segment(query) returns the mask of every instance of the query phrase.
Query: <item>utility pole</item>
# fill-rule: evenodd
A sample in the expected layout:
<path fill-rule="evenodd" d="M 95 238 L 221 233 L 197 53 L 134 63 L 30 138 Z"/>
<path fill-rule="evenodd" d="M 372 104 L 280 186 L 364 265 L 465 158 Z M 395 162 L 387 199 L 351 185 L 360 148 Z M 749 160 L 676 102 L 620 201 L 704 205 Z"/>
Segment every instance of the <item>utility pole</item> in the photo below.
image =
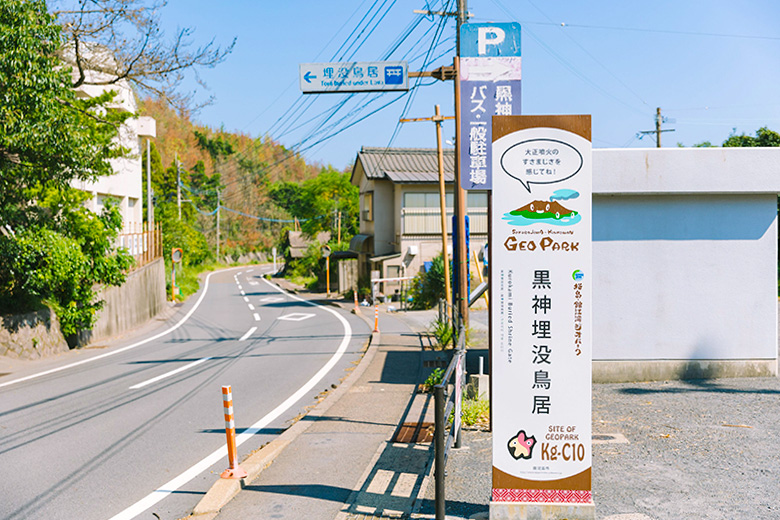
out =
<path fill-rule="evenodd" d="M 221 198 L 221 191 L 219 187 L 217 189 L 217 200 L 216 223 L 216 256 L 217 262 L 219 262 L 220 254 L 220 220 Z"/>
<path fill-rule="evenodd" d="M 181 185 L 180 170 L 178 158 L 178 154 L 176 152 L 175 157 L 175 162 L 177 181 L 177 199 L 178 215 L 178 219 L 181 220 Z"/>
<path fill-rule="evenodd" d="M 456 31 L 456 54 L 453 65 L 455 70 L 454 87 L 455 119 L 455 168 L 454 173 L 455 181 L 454 212 L 457 231 L 457 251 L 454 251 L 454 265 L 458 282 L 457 306 L 464 328 L 468 328 L 469 323 L 468 308 L 469 299 L 468 288 L 469 261 L 466 246 L 465 218 L 466 210 L 466 197 L 461 181 L 460 148 L 462 144 L 461 139 L 460 85 L 459 76 L 461 47 L 460 36 L 461 26 L 467 21 L 467 0 L 458 0 Z"/>
<path fill-rule="evenodd" d="M 655 124 L 655 130 L 645 131 L 641 131 L 637 134 L 640 139 L 645 135 L 656 134 L 656 144 L 657 148 L 661 148 L 661 132 L 672 132 L 676 129 L 662 129 L 661 126 L 663 122 L 667 122 L 661 115 L 661 108 L 657 107 L 656 111 Z M 669 120 L 668 122 L 674 122 L 674 120 Z"/>
<path fill-rule="evenodd" d="M 154 214 L 152 203 L 151 178 L 151 169 L 150 165 L 151 161 L 150 148 L 150 141 L 147 137 L 146 143 L 147 147 L 147 163 L 146 167 L 147 181 L 147 228 L 150 232 L 153 228 Z"/>
<path fill-rule="evenodd" d="M 445 293 L 447 303 L 452 306 L 452 298 L 450 278 L 447 229 L 446 200 L 443 159 L 441 127 L 443 121 L 454 119 L 454 117 L 449 117 L 441 116 L 439 105 L 435 105 L 435 116 L 428 118 L 419 118 L 401 119 L 400 122 L 432 121 L 436 123 L 437 147 L 438 169 L 440 203 L 441 221 L 442 251 L 444 267 Z"/>

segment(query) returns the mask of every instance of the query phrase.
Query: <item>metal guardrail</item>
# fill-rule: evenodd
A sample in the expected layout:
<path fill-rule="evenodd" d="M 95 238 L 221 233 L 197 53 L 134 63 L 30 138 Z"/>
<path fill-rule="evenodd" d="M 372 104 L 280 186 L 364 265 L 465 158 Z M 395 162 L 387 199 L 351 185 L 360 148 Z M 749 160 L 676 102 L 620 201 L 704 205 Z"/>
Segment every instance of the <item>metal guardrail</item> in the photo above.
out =
<path fill-rule="evenodd" d="M 465 332 L 461 324 L 458 330 L 458 338 L 457 347 L 440 383 L 434 386 L 435 429 L 434 434 L 434 444 L 435 510 L 435 520 L 445 520 L 445 511 L 446 507 L 445 496 L 445 469 L 450 447 L 461 448 L 461 417 L 462 395 L 465 382 Z M 452 424 L 447 432 L 446 428 L 449 416 L 454 411 Z M 450 382 L 454 375 L 454 381 L 451 386 Z"/>

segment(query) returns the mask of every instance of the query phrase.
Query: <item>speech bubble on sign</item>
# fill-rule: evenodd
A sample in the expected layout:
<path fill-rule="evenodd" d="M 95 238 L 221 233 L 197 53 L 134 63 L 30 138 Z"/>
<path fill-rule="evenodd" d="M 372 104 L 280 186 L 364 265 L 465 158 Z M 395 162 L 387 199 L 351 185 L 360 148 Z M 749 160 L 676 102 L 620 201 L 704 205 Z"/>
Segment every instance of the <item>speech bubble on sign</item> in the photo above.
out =
<path fill-rule="evenodd" d="M 582 168 L 584 163 L 582 155 L 575 147 L 565 142 L 553 139 L 538 138 L 520 142 L 507 149 L 501 157 L 500 162 L 501 167 L 507 174 L 520 182 L 527 191 L 531 194 L 531 184 L 553 184 L 562 182 L 575 176 Z"/>

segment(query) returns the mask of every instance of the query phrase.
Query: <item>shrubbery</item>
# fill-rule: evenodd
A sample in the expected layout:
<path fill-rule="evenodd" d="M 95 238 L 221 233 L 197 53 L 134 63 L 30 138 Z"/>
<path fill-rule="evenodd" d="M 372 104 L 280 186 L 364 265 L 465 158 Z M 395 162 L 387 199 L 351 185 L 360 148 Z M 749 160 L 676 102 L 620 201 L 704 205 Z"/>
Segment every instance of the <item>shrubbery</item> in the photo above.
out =
<path fill-rule="evenodd" d="M 427 272 L 421 271 L 416 275 L 412 281 L 410 292 L 412 299 L 412 308 L 417 310 L 430 308 L 437 304 L 439 300 L 445 297 L 445 289 L 444 266 L 443 256 L 440 254 L 432 260 L 431 266 Z"/>

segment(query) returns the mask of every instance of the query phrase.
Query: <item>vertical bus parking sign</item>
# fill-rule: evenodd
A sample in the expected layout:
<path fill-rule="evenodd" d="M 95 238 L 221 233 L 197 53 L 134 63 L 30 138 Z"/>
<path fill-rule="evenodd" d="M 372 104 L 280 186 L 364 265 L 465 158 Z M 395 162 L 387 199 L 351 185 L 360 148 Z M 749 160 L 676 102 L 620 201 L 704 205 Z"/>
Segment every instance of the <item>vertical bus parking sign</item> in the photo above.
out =
<path fill-rule="evenodd" d="M 591 116 L 578 116 L 497 116 L 492 119 L 493 199 L 491 251 L 492 311 L 492 369 L 493 467 L 491 518 L 535 518 L 539 511 L 557 510 L 555 518 L 594 519 L 591 485 L 591 349 L 592 337 L 591 316 L 592 272 L 591 235 Z"/>
<path fill-rule="evenodd" d="M 519 115 L 521 106 L 521 70 L 520 25 L 516 23 L 473 23 L 461 25 L 461 54 L 459 70 L 461 129 L 459 137 L 461 184 L 465 189 L 491 190 L 491 117 L 495 115 Z"/>

